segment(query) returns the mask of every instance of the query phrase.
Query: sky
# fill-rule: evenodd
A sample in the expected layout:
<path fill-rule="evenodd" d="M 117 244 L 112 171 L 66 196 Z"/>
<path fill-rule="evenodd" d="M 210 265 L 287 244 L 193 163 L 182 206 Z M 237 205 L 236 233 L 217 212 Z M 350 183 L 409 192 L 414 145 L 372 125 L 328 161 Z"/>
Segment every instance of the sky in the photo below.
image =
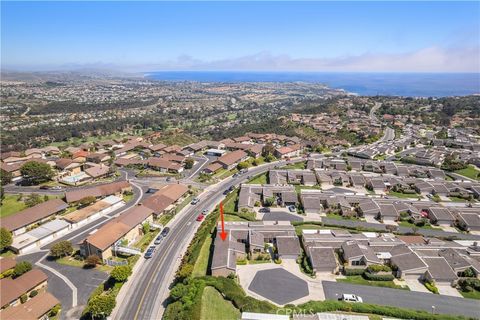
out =
<path fill-rule="evenodd" d="M 184 70 L 299 71 L 354 72 L 480 72 L 480 2 L 391 2 L 139 2 L 43 2 L 1 1 L 1 68 L 13 70 L 51 70 L 83 68 L 102 68 L 135 71 Z"/>

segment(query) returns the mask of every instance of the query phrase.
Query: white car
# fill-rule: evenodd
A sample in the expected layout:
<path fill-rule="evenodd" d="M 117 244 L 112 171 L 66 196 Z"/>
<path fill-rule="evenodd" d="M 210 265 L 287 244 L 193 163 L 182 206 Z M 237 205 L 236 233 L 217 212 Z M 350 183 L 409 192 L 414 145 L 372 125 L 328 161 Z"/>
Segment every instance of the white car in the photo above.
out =
<path fill-rule="evenodd" d="M 363 299 L 359 296 L 352 294 L 342 294 L 342 297 L 339 299 L 346 302 L 361 303 L 363 302 Z"/>

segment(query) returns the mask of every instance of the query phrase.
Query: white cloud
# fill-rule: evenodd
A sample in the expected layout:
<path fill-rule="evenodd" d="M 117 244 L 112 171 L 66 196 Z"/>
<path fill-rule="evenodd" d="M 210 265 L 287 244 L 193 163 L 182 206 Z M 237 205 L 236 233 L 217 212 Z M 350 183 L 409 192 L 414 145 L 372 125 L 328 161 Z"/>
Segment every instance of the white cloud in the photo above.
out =
<path fill-rule="evenodd" d="M 268 52 L 262 52 L 257 54 L 229 59 L 210 61 L 201 61 L 188 56 L 183 56 L 173 61 L 168 61 L 148 66 L 149 70 L 248 70 L 271 71 L 326 71 L 355 72 L 480 72 L 480 47 L 452 48 L 430 47 L 413 52 L 397 54 L 366 53 L 361 55 L 332 58 L 292 58 L 287 55 L 274 55 Z"/>

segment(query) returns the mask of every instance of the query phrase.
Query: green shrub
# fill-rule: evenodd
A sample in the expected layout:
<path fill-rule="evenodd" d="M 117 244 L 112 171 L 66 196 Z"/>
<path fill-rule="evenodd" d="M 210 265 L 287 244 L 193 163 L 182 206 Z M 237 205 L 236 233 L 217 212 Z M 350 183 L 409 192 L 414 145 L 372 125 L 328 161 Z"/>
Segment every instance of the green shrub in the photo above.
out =
<path fill-rule="evenodd" d="M 426 288 L 430 291 L 435 294 L 439 294 L 438 289 L 435 285 L 434 283 L 425 282 L 424 284 Z"/>
<path fill-rule="evenodd" d="M 365 269 L 363 268 L 344 268 L 344 273 L 346 276 L 363 275 L 363 274 L 365 271 Z"/>
<path fill-rule="evenodd" d="M 29 271 L 32 270 L 32 266 L 30 262 L 26 261 L 21 261 L 16 264 L 12 275 L 15 279 L 16 278 Z"/>
<path fill-rule="evenodd" d="M 36 290 L 32 290 L 29 295 L 30 298 L 32 298 L 36 296 L 37 294 L 38 296 L 38 291 Z"/>
<path fill-rule="evenodd" d="M 363 275 L 364 278 L 368 280 L 375 281 L 392 281 L 394 280 L 394 276 L 391 274 L 378 274 L 367 272 L 366 271 Z"/>
<path fill-rule="evenodd" d="M 25 303 L 28 299 L 28 298 L 27 294 L 23 294 L 20 296 L 20 300 L 22 304 Z"/>
<path fill-rule="evenodd" d="M 61 305 L 59 304 L 56 305 L 50 310 L 49 315 L 51 317 L 53 317 L 57 315 L 61 309 Z"/>
<path fill-rule="evenodd" d="M 368 266 L 366 269 L 366 271 L 371 273 L 386 272 L 390 272 L 392 271 L 390 267 L 386 265 L 373 264 L 373 265 Z"/>
<path fill-rule="evenodd" d="M 274 262 L 276 264 L 281 264 L 282 263 L 282 259 L 278 258 L 279 259 L 275 259 Z"/>
<path fill-rule="evenodd" d="M 110 275 L 116 282 L 123 282 L 127 281 L 128 277 L 132 274 L 132 268 L 128 265 L 125 265 L 121 266 L 115 266 Z"/>

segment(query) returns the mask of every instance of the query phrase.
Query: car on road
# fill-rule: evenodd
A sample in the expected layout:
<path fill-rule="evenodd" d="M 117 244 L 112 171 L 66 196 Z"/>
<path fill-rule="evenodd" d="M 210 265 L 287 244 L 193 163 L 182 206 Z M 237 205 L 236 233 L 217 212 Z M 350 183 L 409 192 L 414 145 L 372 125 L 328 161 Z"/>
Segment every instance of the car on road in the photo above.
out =
<path fill-rule="evenodd" d="M 239 173 L 234 173 L 236 174 L 233 174 L 232 178 L 235 178 L 239 176 Z"/>
<path fill-rule="evenodd" d="M 268 213 L 270 212 L 270 208 L 266 207 L 263 207 L 259 209 L 259 212 L 264 213 Z"/>
<path fill-rule="evenodd" d="M 40 186 L 40 188 L 38 189 L 45 190 L 49 190 L 52 188 L 49 186 Z"/>
<path fill-rule="evenodd" d="M 170 229 L 169 227 L 165 227 L 162 231 L 160 235 L 164 238 L 167 236 L 170 230 Z"/>
<path fill-rule="evenodd" d="M 296 212 L 296 207 L 293 205 L 289 205 L 288 208 L 289 211 L 292 212 Z"/>
<path fill-rule="evenodd" d="M 156 245 L 160 244 L 163 238 L 160 234 L 159 236 L 157 236 L 154 242 L 155 246 Z"/>
<path fill-rule="evenodd" d="M 150 246 L 147 250 L 144 256 L 146 260 L 147 259 L 150 259 L 153 255 L 155 251 L 155 247 L 154 246 Z"/>
<path fill-rule="evenodd" d="M 191 202 L 192 205 L 197 205 L 195 204 L 199 203 L 200 199 L 198 198 L 194 198 Z"/>
<path fill-rule="evenodd" d="M 60 186 L 55 186 L 51 187 L 51 190 L 60 190 L 64 189 Z"/>
<path fill-rule="evenodd" d="M 205 215 L 202 213 L 198 215 L 196 219 L 196 221 L 199 221 L 200 222 L 204 220 Z"/>
<path fill-rule="evenodd" d="M 363 301 L 363 299 L 359 296 L 352 294 L 342 294 L 342 295 L 339 300 L 347 302 L 360 303 L 364 302 Z"/>
<path fill-rule="evenodd" d="M 209 213 L 207 209 L 203 209 L 205 210 L 202 210 L 202 214 L 204 215 L 208 215 L 208 213 Z"/>

